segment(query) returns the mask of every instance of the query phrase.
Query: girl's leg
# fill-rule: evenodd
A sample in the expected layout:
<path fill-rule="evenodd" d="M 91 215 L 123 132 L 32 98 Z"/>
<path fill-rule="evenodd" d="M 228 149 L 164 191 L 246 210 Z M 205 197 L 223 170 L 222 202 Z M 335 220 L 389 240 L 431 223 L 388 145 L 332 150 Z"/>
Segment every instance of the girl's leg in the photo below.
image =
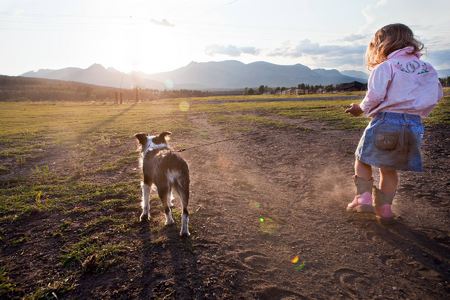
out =
<path fill-rule="evenodd" d="M 397 171 L 393 169 L 381 168 L 380 169 L 380 190 L 385 194 L 390 196 L 394 196 L 396 192 L 398 184 L 398 176 Z"/>
<path fill-rule="evenodd" d="M 355 161 L 355 175 L 360 178 L 367 180 L 371 180 L 372 178 L 372 170 L 371 166 L 362 162 L 357 159 Z"/>
<path fill-rule="evenodd" d="M 372 189 L 373 183 L 372 174 L 372 170 L 371 166 L 360 161 L 356 159 L 355 162 L 355 173 L 354 180 L 356 188 L 356 194 L 353 200 L 347 206 L 347 211 L 352 212 L 373 212 L 372 199 Z"/>
<path fill-rule="evenodd" d="M 375 206 L 375 210 L 378 220 L 382 223 L 389 224 L 393 222 L 394 218 L 391 208 L 392 202 L 396 192 L 398 183 L 398 178 L 397 171 L 392 169 L 384 168 L 380 168 L 380 185 L 379 189 L 375 189 L 375 200 L 374 198 Z"/>

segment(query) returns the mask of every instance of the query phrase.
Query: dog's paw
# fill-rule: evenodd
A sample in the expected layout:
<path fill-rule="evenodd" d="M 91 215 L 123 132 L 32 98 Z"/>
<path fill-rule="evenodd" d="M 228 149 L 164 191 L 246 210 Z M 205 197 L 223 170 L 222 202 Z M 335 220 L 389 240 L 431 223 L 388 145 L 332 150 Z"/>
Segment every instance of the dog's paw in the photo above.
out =
<path fill-rule="evenodd" d="M 190 232 L 187 230 L 181 230 L 180 233 L 180 237 L 188 237 L 190 236 Z"/>
<path fill-rule="evenodd" d="M 164 222 L 164 225 L 168 226 L 171 225 L 175 224 L 175 222 L 172 218 L 172 220 L 166 220 L 166 222 Z"/>
<path fill-rule="evenodd" d="M 171 214 L 167 215 L 166 214 L 166 219 L 165 223 L 166 227 L 167 225 L 171 225 L 175 223 L 175 222 Z"/>
<path fill-rule="evenodd" d="M 150 221 L 150 214 L 144 213 L 142 213 L 139 218 L 140 223 L 141 222 Z"/>

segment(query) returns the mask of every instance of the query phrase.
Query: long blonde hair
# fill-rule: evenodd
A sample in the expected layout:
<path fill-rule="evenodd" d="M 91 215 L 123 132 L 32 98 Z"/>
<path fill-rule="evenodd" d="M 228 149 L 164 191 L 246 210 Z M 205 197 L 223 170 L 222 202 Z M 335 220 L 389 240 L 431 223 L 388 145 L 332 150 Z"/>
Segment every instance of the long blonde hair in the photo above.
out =
<path fill-rule="evenodd" d="M 369 70 L 386 60 L 389 54 L 395 51 L 409 46 L 413 47 L 411 54 L 419 53 L 424 47 L 423 43 L 415 39 L 413 32 L 409 27 L 403 24 L 397 23 L 395 24 L 390 24 L 383 27 L 377 31 L 369 44 L 366 53 L 366 62 Z"/>

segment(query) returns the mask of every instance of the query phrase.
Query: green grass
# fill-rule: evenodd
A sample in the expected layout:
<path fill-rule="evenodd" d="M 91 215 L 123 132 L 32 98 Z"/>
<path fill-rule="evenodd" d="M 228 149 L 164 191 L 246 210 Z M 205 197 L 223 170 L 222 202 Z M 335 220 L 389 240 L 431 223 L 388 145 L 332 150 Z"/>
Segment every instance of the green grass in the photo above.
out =
<path fill-rule="evenodd" d="M 74 266 L 82 269 L 83 272 L 102 272 L 120 260 L 120 254 L 122 254 L 126 251 L 126 247 L 121 244 L 109 244 L 111 243 L 102 244 L 100 240 L 97 236 L 86 237 L 75 243 L 70 245 L 62 250 L 61 262 L 64 267 L 69 267 Z"/>
<path fill-rule="evenodd" d="M 16 246 L 24 243 L 29 239 L 25 236 L 22 236 L 18 237 L 10 241 L 11 245 Z"/>
<path fill-rule="evenodd" d="M 107 162 L 95 170 L 95 172 L 103 173 L 114 172 L 121 169 L 121 168 L 132 165 L 136 163 L 137 153 L 134 151 L 127 154 L 128 155 L 111 162 Z"/>
<path fill-rule="evenodd" d="M 9 298 L 10 293 L 11 294 L 17 290 L 16 286 L 11 280 L 8 275 L 6 270 L 2 267 L 0 267 L 0 298 L 5 299 Z"/>
<path fill-rule="evenodd" d="M 77 182 L 69 184 L 63 181 L 50 184 L 38 184 L 29 186 L 25 185 L 17 185 L 13 187 L 5 189 L 0 189 L 0 220 L 7 220 L 12 221 L 16 219 L 26 217 L 32 213 L 57 209 L 68 211 L 75 206 L 85 203 L 86 204 L 99 205 L 106 199 L 123 199 L 128 202 L 135 200 L 138 193 L 138 181 L 123 182 L 114 184 L 106 185 L 95 183 Z"/>
<path fill-rule="evenodd" d="M 349 129 L 362 128 L 366 126 L 368 122 L 368 119 L 363 117 L 354 117 L 344 112 L 346 107 L 353 101 L 349 100 L 340 100 L 338 101 L 318 101 L 315 103 L 302 103 L 304 105 L 288 106 L 277 109 L 277 114 L 283 116 L 295 119 L 302 118 L 314 121 L 322 121 L 339 129 Z"/>
<path fill-rule="evenodd" d="M 293 126 L 291 120 L 301 120 L 318 121 L 338 129 L 356 129 L 365 127 L 369 118 L 360 117 L 356 118 L 344 113 L 345 108 L 354 100 L 336 100 L 261 102 L 237 102 L 233 100 L 267 98 L 267 95 L 175 99 L 163 100 L 145 103 L 120 105 L 89 103 L 38 103 L 14 102 L 0 103 L 0 176 L 5 175 L 9 177 L 0 178 L 0 220 L 13 220 L 37 212 L 63 208 L 67 202 L 72 204 L 65 209 L 71 210 L 74 206 L 84 201 L 100 202 L 106 199 L 128 199 L 139 190 L 135 182 L 139 180 L 138 175 L 129 170 L 137 166 L 137 156 L 133 134 L 140 131 L 155 132 L 163 130 L 171 130 L 177 139 L 178 145 L 188 146 L 189 135 L 195 135 L 208 139 L 212 138 L 207 131 L 190 123 L 190 116 L 201 113 L 206 115 L 213 124 L 219 124 L 230 133 L 255 130 L 257 126 L 284 128 Z M 450 96 L 446 96 L 426 120 L 426 125 L 450 124 Z M 97 178 L 107 178 L 126 171 L 133 175 L 120 184 L 106 184 Z M 190 103 L 189 110 L 181 111 L 179 105 L 183 100 Z M 227 100 L 222 103 L 208 103 L 208 100 Z M 69 171 L 61 173 L 61 163 Z M 102 206 L 115 205 L 105 201 Z"/>
<path fill-rule="evenodd" d="M 111 209 L 118 210 L 127 208 L 130 204 L 130 201 L 126 199 L 116 199 L 112 198 L 114 199 L 106 199 L 100 202 L 99 205 L 103 208 L 107 209 Z"/>
<path fill-rule="evenodd" d="M 221 96 L 195 97 L 189 98 L 179 98 L 167 99 L 164 101 L 175 101 L 179 102 L 186 101 L 190 103 L 202 101 L 202 102 L 215 101 L 236 101 L 249 100 L 247 101 L 262 99 L 287 99 L 294 98 L 296 99 L 311 98 L 311 97 L 318 98 L 340 97 L 345 96 L 359 96 L 363 97 L 365 92 L 341 92 L 339 93 L 324 93 L 316 94 L 294 95 L 243 95 Z"/>
<path fill-rule="evenodd" d="M 66 233 L 70 232 L 70 227 L 72 224 L 73 223 L 68 220 L 62 220 L 62 223 L 59 225 L 57 229 L 52 231 L 50 235 L 52 237 L 57 237 L 62 238 Z"/>
<path fill-rule="evenodd" d="M 354 129 L 363 128 L 369 123 L 369 118 L 363 117 L 354 117 L 344 112 L 349 105 L 354 102 L 360 102 L 353 99 L 354 100 L 325 100 L 303 101 L 269 102 L 228 102 L 213 104 L 192 101 L 192 110 L 209 114 L 211 120 L 217 123 L 226 124 L 234 124 L 247 125 L 251 126 L 255 124 L 282 127 L 286 125 L 280 120 L 271 119 L 271 115 L 276 115 L 293 119 L 304 119 L 314 121 L 320 121 L 339 129 Z M 425 119 L 425 123 L 430 125 L 445 124 L 449 124 L 450 120 L 450 106 L 449 101 L 450 96 L 445 96 L 438 104 L 429 117 Z"/>
<path fill-rule="evenodd" d="M 84 228 L 84 232 L 89 232 L 99 228 L 103 230 L 102 226 L 108 227 L 116 223 L 118 223 L 123 222 L 123 221 L 112 216 L 108 215 L 104 216 L 100 216 L 88 222 Z"/>
<path fill-rule="evenodd" d="M 69 277 L 62 280 L 58 280 L 48 283 L 46 286 L 40 287 L 37 290 L 30 294 L 25 296 L 23 299 L 26 300 L 50 299 L 57 299 L 66 293 L 74 289 L 76 285 L 73 281 L 73 277 Z"/>
<path fill-rule="evenodd" d="M 438 104 L 427 119 L 425 119 L 425 124 L 430 125 L 437 125 L 441 124 L 450 125 L 450 96 L 445 96 Z"/>
<path fill-rule="evenodd" d="M 261 116 L 249 113 L 243 115 L 233 114 L 218 114 L 210 116 L 209 119 L 211 122 L 225 126 L 228 131 L 234 131 L 245 132 L 254 129 L 254 126 L 262 126 L 275 127 L 279 128 L 288 127 L 289 125 L 283 122 L 269 117 Z"/>
<path fill-rule="evenodd" d="M 73 142 L 78 143 L 90 139 L 95 139 L 98 143 L 107 145 L 117 136 L 126 136 L 131 137 L 133 133 L 145 130 L 152 130 L 157 131 L 166 130 L 169 123 L 171 128 L 186 130 L 189 126 L 183 119 L 167 120 L 166 115 L 179 112 L 177 103 L 163 103 L 156 101 L 151 103 L 129 104 L 120 106 L 109 104 L 85 104 L 65 102 L 59 103 L 22 103 L 16 102 L 0 103 L 0 136 L 3 142 L 17 142 L 23 147 L 28 144 L 29 149 L 33 149 L 37 141 L 53 143 Z M 36 139 L 32 144 L 28 143 L 31 139 Z"/>
<path fill-rule="evenodd" d="M 5 166 L 1 164 L 0 165 L 0 175 L 1 175 L 9 173 L 9 167 Z"/>
<path fill-rule="evenodd" d="M 356 118 L 344 113 L 345 108 L 354 100 L 336 100 L 261 102 L 237 102 L 233 100 L 268 98 L 267 94 L 255 96 L 233 96 L 161 100 L 145 103 L 120 105 L 89 103 L 38 103 L 16 102 L 0 103 L 0 176 L 9 175 L 0 180 L 0 220 L 9 220 L 38 211 L 60 208 L 67 202 L 74 204 L 86 201 L 101 201 L 107 199 L 122 199 L 138 190 L 134 183 L 139 179 L 136 173 L 126 180 L 121 187 L 98 182 L 98 178 L 107 178 L 137 166 L 137 157 L 133 135 L 137 132 L 157 132 L 163 130 L 172 130 L 180 146 L 191 146 L 187 143 L 189 135 L 196 135 L 208 139 L 212 138 L 207 131 L 191 123 L 190 116 L 201 113 L 206 115 L 213 124 L 219 124 L 230 133 L 255 130 L 257 126 L 283 128 L 292 127 L 292 120 L 318 121 L 338 129 L 356 129 L 365 127 L 369 118 L 360 117 Z M 429 125 L 450 124 L 450 96 L 446 96 L 425 122 Z M 188 111 L 180 110 L 179 103 L 187 100 L 190 104 Z M 69 172 L 63 173 L 58 168 L 62 163 Z M 222 103 L 208 103 L 208 100 L 227 100 Z M 311 97 L 311 95 L 304 95 L 297 98 Z M 288 97 L 279 95 L 280 99 Z"/>
<path fill-rule="evenodd" d="M 215 104 L 200 103 L 192 105 L 192 110 L 210 114 L 212 119 L 215 120 L 222 118 L 226 121 L 230 121 L 224 113 L 236 113 L 246 114 L 246 117 L 236 116 L 237 121 L 248 121 L 244 123 L 258 123 L 262 125 L 276 126 L 280 127 L 288 125 L 279 119 L 271 118 L 271 115 L 295 119 L 304 119 L 314 121 L 320 121 L 337 127 L 343 129 L 362 128 L 368 123 L 368 119 L 361 117 L 356 118 L 344 113 L 346 107 L 356 100 L 315 100 L 313 101 L 297 101 L 275 102 L 238 102 L 236 103 L 230 102 Z M 259 116 L 252 116 L 255 112 Z M 261 114 L 266 116 L 261 117 Z"/>

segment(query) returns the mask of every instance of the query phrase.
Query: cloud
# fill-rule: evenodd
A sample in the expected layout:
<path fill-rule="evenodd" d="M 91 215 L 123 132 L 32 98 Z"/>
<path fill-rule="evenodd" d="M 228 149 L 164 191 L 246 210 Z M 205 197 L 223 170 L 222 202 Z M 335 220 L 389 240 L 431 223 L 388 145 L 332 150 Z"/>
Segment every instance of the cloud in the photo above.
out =
<path fill-rule="evenodd" d="M 279 47 L 269 52 L 267 55 L 274 57 L 301 58 L 316 66 L 319 66 L 327 68 L 341 68 L 345 67 L 350 68 L 360 68 L 364 66 L 364 56 L 367 46 L 359 44 L 342 44 L 323 45 L 306 39 L 301 41 L 296 45 L 289 42 L 285 42 Z M 441 49 L 437 50 L 428 50 L 426 53 L 426 60 L 430 61 L 437 69 L 450 68 L 450 49 Z"/>
<path fill-rule="evenodd" d="M 379 0 L 374 3 L 369 4 L 364 7 L 361 12 L 365 19 L 366 19 L 366 23 L 365 27 L 367 27 L 371 25 L 377 19 L 376 16 L 377 12 L 379 12 L 382 7 L 387 5 L 389 1 L 385 0 Z"/>
<path fill-rule="evenodd" d="M 359 41 L 368 38 L 368 36 L 364 34 L 351 34 L 346 36 L 341 39 L 342 41 L 351 42 Z"/>
<path fill-rule="evenodd" d="M 307 39 L 301 41 L 296 45 L 292 45 L 288 42 L 268 53 L 269 56 L 280 57 L 300 58 L 301 57 L 306 58 L 313 62 L 314 64 L 329 67 L 336 67 L 345 65 L 348 66 L 360 66 L 363 64 L 366 47 L 365 45 L 322 45 L 311 41 Z"/>
<path fill-rule="evenodd" d="M 444 49 L 440 50 L 428 51 L 426 53 L 427 58 L 429 58 L 430 62 L 432 62 L 437 69 L 450 67 L 450 49 Z"/>
<path fill-rule="evenodd" d="M 319 43 L 311 42 L 308 38 L 299 42 L 296 46 L 292 46 L 288 43 L 286 43 L 281 47 L 274 50 L 268 55 L 271 56 L 298 57 L 312 55 L 341 56 L 351 55 L 354 54 L 363 55 L 367 46 L 361 45 L 320 45 Z"/>
<path fill-rule="evenodd" d="M 166 19 L 157 20 L 155 19 L 150 19 L 150 22 L 156 25 L 170 27 L 174 27 L 175 25 L 171 23 Z"/>
<path fill-rule="evenodd" d="M 260 53 L 260 49 L 253 47 L 240 47 L 233 45 L 223 45 L 213 44 L 215 45 L 210 45 L 205 48 L 205 53 L 208 55 L 213 56 L 218 54 L 236 57 L 241 55 L 242 54 L 258 55 Z"/>
<path fill-rule="evenodd" d="M 418 39 L 423 42 L 428 49 L 427 58 L 436 68 L 446 68 L 450 67 L 450 57 L 447 50 L 450 43 L 450 38 L 448 34 L 448 14 L 449 0 L 434 0 L 432 5 L 426 6 L 426 13 L 424 13 L 425 6 L 423 2 L 406 0 L 368 0 L 361 12 L 365 19 L 365 24 L 360 28 L 358 28 L 358 33 L 371 33 L 372 36 L 380 27 L 393 23 L 401 23 L 405 24 L 411 28 Z"/>
<path fill-rule="evenodd" d="M 408 25 L 414 32 L 418 31 L 427 32 L 427 35 L 434 34 L 433 31 L 441 31 L 443 27 L 448 26 L 448 10 L 449 4 L 448 0 L 432 0 L 432 4 L 426 5 L 422 1 L 400 0 L 366 0 L 366 5 L 361 9 L 361 13 L 366 22 L 358 29 L 358 33 L 373 33 L 385 25 L 395 23 L 402 23 Z"/>
<path fill-rule="evenodd" d="M 231 5 L 237 2 L 239 0 L 233 0 L 229 2 L 224 4 L 225 5 Z"/>

